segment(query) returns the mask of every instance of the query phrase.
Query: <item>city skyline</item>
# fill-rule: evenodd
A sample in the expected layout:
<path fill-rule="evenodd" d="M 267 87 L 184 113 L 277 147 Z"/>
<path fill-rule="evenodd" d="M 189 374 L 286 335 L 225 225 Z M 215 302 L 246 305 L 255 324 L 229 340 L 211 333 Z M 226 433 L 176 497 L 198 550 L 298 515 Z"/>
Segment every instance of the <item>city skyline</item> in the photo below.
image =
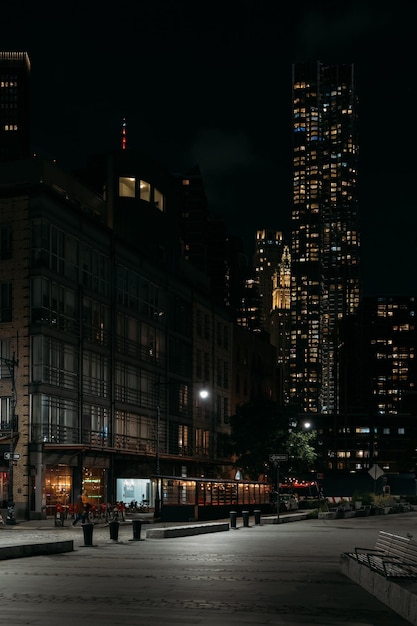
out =
<path fill-rule="evenodd" d="M 331 2 L 299 3 L 297 7 L 252 1 L 194 6 L 187 2 L 156 2 L 118 8 L 118 12 L 106 14 L 92 5 L 66 15 L 64 21 L 45 3 L 44 11 L 39 13 L 27 1 L 6 9 L 2 21 L 3 50 L 27 50 L 32 64 L 33 148 L 56 160 L 64 167 L 78 167 L 89 154 L 111 150 L 120 146 L 121 119 L 127 118 L 128 147 L 150 154 L 175 172 L 199 164 L 205 182 L 211 213 L 223 216 L 231 233 L 243 237 L 249 257 L 254 252 L 256 230 L 265 227 L 283 231 L 288 241 L 291 210 L 291 114 L 291 63 L 295 60 L 317 60 L 354 63 L 360 101 L 359 173 L 363 282 L 363 295 L 417 294 L 417 281 L 411 270 L 415 263 L 417 222 L 413 185 L 413 161 L 406 158 L 416 135 L 414 125 L 400 126 L 415 100 L 415 86 L 409 79 L 412 69 L 411 2 L 400 2 L 391 8 L 374 10 L 373 2 L 348 2 L 336 7 Z"/>

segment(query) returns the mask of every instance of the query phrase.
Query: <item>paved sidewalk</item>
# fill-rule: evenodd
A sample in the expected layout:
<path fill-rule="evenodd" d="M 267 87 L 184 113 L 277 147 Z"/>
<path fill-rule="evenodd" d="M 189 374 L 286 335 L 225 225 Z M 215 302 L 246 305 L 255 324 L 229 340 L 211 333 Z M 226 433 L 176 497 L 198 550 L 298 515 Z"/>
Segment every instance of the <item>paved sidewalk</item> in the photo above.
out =
<path fill-rule="evenodd" d="M 380 529 L 403 535 L 417 533 L 417 513 L 411 513 L 336 520 L 307 520 L 278 524 L 268 523 L 243 527 L 239 517 L 237 528 L 225 532 L 168 539 L 132 540 L 132 525 L 128 522 L 120 525 L 119 541 L 110 541 L 108 527 L 100 525 L 94 528 L 94 546 L 83 546 L 81 528 L 55 528 L 48 519 L 45 527 L 34 527 L 34 521 L 0 530 L 0 543 L 8 536 L 24 541 L 28 537 L 74 537 L 74 552 L 56 555 L 0 561 L 2 576 L 2 619 L 17 626 L 56 626 L 70 626 L 79 621 L 88 621 L 91 626 L 112 626 L 116 623 L 135 623 L 144 625 L 241 626 L 410 626 L 408 622 L 341 573 L 340 555 L 357 545 L 372 546 Z"/>

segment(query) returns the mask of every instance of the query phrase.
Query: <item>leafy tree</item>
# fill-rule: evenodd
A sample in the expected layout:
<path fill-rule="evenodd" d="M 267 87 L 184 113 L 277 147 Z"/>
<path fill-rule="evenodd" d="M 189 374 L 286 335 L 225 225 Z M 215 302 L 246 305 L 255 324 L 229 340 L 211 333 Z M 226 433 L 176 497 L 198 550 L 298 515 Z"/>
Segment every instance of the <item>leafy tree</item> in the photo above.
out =
<path fill-rule="evenodd" d="M 265 469 L 269 459 L 269 454 L 285 451 L 289 424 L 288 417 L 277 404 L 267 399 L 262 398 L 241 406 L 236 414 L 231 417 L 231 428 L 232 432 L 229 442 L 229 452 L 236 457 L 235 466 L 241 468 L 250 479 L 257 480 L 260 475 L 265 473 Z"/>
<path fill-rule="evenodd" d="M 289 458 L 291 466 L 290 471 L 301 472 L 311 468 L 314 464 L 317 458 L 317 454 L 312 444 L 313 444 L 316 439 L 316 434 L 314 431 L 292 430 L 288 435 L 287 443 L 288 447 Z"/>
<path fill-rule="evenodd" d="M 269 463 L 269 454 L 289 453 L 289 459 L 288 470 L 297 471 L 311 467 L 317 456 L 312 445 L 315 438 L 315 433 L 294 430 L 290 430 L 291 417 L 291 411 L 270 400 L 264 398 L 260 398 L 240 406 L 236 414 L 231 417 L 231 435 L 228 441 L 227 452 L 235 457 L 235 466 L 241 469 L 246 477 L 253 480 L 257 480 L 259 476 L 270 472 Z"/>

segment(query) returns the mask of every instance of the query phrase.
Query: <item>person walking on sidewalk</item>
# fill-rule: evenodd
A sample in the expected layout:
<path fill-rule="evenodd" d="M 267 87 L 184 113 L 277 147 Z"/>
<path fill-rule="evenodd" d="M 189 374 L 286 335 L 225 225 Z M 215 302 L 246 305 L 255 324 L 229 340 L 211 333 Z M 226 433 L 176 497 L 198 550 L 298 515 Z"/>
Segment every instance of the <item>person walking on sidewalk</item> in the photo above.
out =
<path fill-rule="evenodd" d="M 74 528 L 77 524 L 79 520 L 84 520 L 85 514 L 85 509 L 83 501 L 82 496 L 79 496 L 77 503 L 75 507 L 75 517 L 73 523 L 72 521 L 72 525 Z"/>

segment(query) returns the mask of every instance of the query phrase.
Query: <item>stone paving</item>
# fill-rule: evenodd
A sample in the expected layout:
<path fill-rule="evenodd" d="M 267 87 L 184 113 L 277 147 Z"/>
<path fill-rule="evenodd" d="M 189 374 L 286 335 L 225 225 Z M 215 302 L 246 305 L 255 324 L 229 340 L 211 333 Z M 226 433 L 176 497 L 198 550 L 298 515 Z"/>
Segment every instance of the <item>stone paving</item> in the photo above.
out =
<path fill-rule="evenodd" d="M 240 520 L 237 528 L 228 531 L 194 536 L 136 541 L 132 539 L 132 523 L 120 524 L 118 541 L 110 540 L 108 527 L 100 525 L 94 528 L 94 546 L 84 546 L 82 528 L 57 528 L 38 522 L 0 529 L 0 541 L 56 540 L 74 536 L 74 551 L 70 553 L 0 561 L 1 580 L 0 595 L 2 621 L 17 626 L 71 626 L 81 620 L 92 626 L 113 626 L 119 623 L 194 626 L 274 625 L 279 626 L 405 626 L 409 623 L 340 572 L 340 554 L 358 545 L 373 545 L 380 529 L 400 534 L 415 533 L 417 529 L 417 513 L 334 520 L 302 520 L 289 524 L 262 524 L 243 527 Z M 142 534 L 148 525 L 142 524 Z"/>

